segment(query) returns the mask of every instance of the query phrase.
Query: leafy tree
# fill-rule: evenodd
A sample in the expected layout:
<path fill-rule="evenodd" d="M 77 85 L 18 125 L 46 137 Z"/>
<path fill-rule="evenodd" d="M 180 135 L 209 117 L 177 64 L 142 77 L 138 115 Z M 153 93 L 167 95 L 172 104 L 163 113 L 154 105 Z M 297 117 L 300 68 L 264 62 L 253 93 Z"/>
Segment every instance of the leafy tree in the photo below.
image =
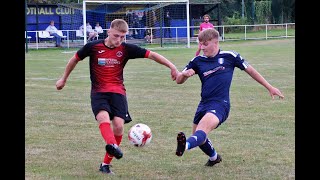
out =
<path fill-rule="evenodd" d="M 273 23 L 279 23 L 290 22 L 294 22 L 295 12 L 295 0 L 272 0 L 271 10 L 272 10 Z"/>
<path fill-rule="evenodd" d="M 280 21 L 280 17 L 282 9 L 282 3 L 281 1 L 283 0 L 272 0 L 271 8 L 272 12 L 273 23 L 279 23 Z"/>
<path fill-rule="evenodd" d="M 259 24 L 271 23 L 272 16 L 271 5 L 271 0 L 266 0 L 264 1 L 255 1 L 255 10 L 256 22 Z"/>
<path fill-rule="evenodd" d="M 294 22 L 295 6 L 295 0 L 283 0 L 283 22 Z"/>

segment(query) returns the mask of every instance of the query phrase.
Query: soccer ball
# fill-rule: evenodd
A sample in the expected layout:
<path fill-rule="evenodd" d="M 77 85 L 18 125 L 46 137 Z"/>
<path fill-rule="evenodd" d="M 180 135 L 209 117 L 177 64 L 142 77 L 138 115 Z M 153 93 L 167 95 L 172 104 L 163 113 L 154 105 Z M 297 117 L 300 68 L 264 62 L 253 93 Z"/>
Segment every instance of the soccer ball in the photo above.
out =
<path fill-rule="evenodd" d="M 144 146 L 150 143 L 150 142 L 152 138 L 152 133 L 150 128 L 146 124 L 138 123 L 131 127 L 128 133 L 128 138 L 130 143 L 135 146 L 140 147 Z"/>

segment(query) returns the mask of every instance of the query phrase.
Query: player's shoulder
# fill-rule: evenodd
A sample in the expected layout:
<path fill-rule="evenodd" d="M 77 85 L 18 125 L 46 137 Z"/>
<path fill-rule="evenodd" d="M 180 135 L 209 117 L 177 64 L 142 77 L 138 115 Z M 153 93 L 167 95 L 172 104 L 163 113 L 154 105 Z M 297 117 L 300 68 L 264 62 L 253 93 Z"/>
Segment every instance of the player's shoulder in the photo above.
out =
<path fill-rule="evenodd" d="M 121 45 L 127 47 L 136 47 L 137 45 L 129 43 L 123 42 L 122 41 Z"/>
<path fill-rule="evenodd" d="M 104 44 L 104 39 L 100 39 L 92 41 L 86 43 L 85 46 L 94 46 L 100 44 Z"/>
<path fill-rule="evenodd" d="M 240 54 L 239 53 L 233 50 L 220 50 L 219 54 L 222 55 L 229 55 L 235 57 L 236 57 Z"/>
<path fill-rule="evenodd" d="M 194 57 L 189 61 L 194 63 L 198 64 L 196 63 L 202 63 L 200 62 L 205 61 L 209 58 L 203 55 L 199 55 Z"/>
<path fill-rule="evenodd" d="M 144 49 L 146 48 L 143 48 L 135 44 L 133 44 L 124 42 L 121 44 L 125 49 L 129 50 L 133 49 L 132 50 Z"/>
<path fill-rule="evenodd" d="M 104 44 L 104 40 L 100 39 L 102 40 L 98 39 L 100 40 L 96 40 L 88 42 L 86 44 L 79 49 L 82 50 L 89 50 L 89 51 L 94 49 L 95 47 L 100 46 L 105 46 Z"/>

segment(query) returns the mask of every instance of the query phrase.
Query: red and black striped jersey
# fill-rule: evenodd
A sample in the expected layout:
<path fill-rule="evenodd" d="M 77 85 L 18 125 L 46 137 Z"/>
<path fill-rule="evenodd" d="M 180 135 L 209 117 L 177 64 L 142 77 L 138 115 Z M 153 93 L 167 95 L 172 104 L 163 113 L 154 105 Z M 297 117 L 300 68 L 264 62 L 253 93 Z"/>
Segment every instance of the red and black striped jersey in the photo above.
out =
<path fill-rule="evenodd" d="M 107 47 L 104 43 L 104 40 L 96 40 L 98 41 L 89 42 L 76 52 L 76 56 L 79 61 L 89 57 L 90 74 L 91 84 L 91 92 L 112 92 L 121 94 L 126 95 L 126 91 L 125 87 L 123 83 L 123 71 L 126 64 L 129 59 L 142 58 L 147 58 L 150 52 L 150 51 L 133 44 L 122 43 L 119 47 L 111 48 Z"/>

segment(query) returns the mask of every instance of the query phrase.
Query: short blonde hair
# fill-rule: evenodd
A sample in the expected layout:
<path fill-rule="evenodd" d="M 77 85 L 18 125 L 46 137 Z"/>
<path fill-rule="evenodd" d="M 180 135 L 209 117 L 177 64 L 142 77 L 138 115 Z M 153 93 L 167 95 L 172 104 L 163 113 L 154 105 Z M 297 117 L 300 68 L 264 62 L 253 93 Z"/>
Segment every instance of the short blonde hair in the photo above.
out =
<path fill-rule="evenodd" d="M 122 19 L 115 19 L 111 22 L 110 29 L 114 29 L 121 32 L 125 33 L 128 32 L 128 25 L 126 21 Z"/>
<path fill-rule="evenodd" d="M 213 29 L 206 29 L 200 32 L 198 36 L 198 38 L 200 42 L 204 42 L 209 41 L 213 39 L 218 39 L 219 37 L 219 32 L 215 29 L 211 28 Z"/>

